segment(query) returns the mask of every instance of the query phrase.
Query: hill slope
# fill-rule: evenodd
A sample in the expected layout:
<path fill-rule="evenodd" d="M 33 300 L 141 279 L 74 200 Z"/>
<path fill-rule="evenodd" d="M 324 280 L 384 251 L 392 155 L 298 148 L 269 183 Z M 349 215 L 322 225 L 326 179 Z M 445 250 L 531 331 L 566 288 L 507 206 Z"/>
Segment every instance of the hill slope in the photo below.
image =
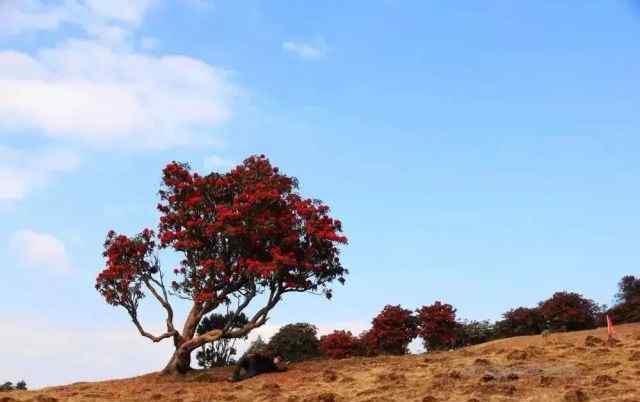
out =
<path fill-rule="evenodd" d="M 227 383 L 224 379 L 229 373 L 225 370 L 198 371 L 181 378 L 169 378 L 151 374 L 131 379 L 53 387 L 33 392 L 15 392 L 0 394 L 0 402 L 28 401 L 39 402 L 74 401 L 160 401 L 183 402 L 210 401 L 266 401 L 301 402 L 365 401 L 372 402 L 399 401 L 614 401 L 640 401 L 640 324 L 617 327 L 619 343 L 606 344 L 606 329 L 551 335 L 544 339 L 540 336 L 522 337 L 501 340 L 456 351 L 412 356 L 346 359 L 339 361 L 314 361 L 291 366 L 288 372 L 260 376 L 240 383 Z"/>

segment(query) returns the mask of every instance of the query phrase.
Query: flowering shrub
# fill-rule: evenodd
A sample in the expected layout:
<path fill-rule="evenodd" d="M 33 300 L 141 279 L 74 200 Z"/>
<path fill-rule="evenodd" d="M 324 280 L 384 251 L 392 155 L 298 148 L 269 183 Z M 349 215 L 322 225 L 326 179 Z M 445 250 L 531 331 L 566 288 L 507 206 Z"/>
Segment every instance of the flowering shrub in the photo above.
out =
<path fill-rule="evenodd" d="M 404 309 L 399 305 L 387 305 L 383 309 L 372 321 L 372 327 L 363 337 L 367 349 L 382 353 L 399 355 L 407 353 L 408 344 L 418 335 L 418 323 L 411 310 Z"/>
<path fill-rule="evenodd" d="M 274 354 L 283 356 L 287 361 L 300 361 L 311 358 L 316 357 L 320 355 L 320 343 L 317 337 L 317 328 L 311 324 L 305 323 L 284 325 L 277 333 L 272 336 L 268 344 L 269 348 Z"/>
<path fill-rule="evenodd" d="M 164 168 L 160 194 L 158 237 L 149 228 L 132 238 L 109 231 L 105 245 L 106 268 L 97 276 L 96 288 L 110 305 L 124 307 L 140 334 L 156 342 L 172 337 L 176 350 L 164 372 L 186 372 L 189 368 L 191 351 L 206 343 L 225 338 L 241 338 L 266 322 L 268 314 L 287 292 L 322 292 L 328 299 L 333 295 L 329 286 L 335 279 L 343 284 L 347 270 L 341 265 L 338 246 L 348 241 L 343 235 L 341 222 L 329 216 L 329 207 L 317 200 L 304 198 L 297 193 L 297 179 L 282 174 L 262 155 L 249 157 L 240 165 L 224 174 L 214 172 L 204 176 L 192 172 L 187 164 L 172 162 Z M 197 335 L 196 329 L 203 317 L 221 307 L 240 314 L 258 295 L 264 295 L 265 304 L 240 328 L 225 327 Z M 150 294 L 166 311 L 166 332 L 154 336 L 143 328 L 138 318 L 139 301 Z M 174 271 L 175 278 L 165 287 L 165 275 L 161 269 L 156 254 L 158 249 L 171 248 L 183 256 Z M 174 314 L 169 295 L 191 301 L 191 307 L 181 332 L 173 324 Z"/>
<path fill-rule="evenodd" d="M 358 336 L 358 355 L 370 357 L 378 355 L 380 353 L 379 342 L 379 335 L 371 329 L 363 332 Z"/>
<path fill-rule="evenodd" d="M 458 324 L 456 321 L 456 310 L 449 304 L 444 304 L 437 300 L 433 305 L 428 306 L 424 306 L 417 311 L 419 326 L 419 336 L 422 338 L 424 346 L 428 351 L 439 350 L 445 350 L 451 348 L 455 345 L 456 335 Z"/>
<path fill-rule="evenodd" d="M 334 359 L 339 359 L 358 355 L 361 348 L 358 338 L 354 337 L 350 331 L 339 330 L 320 338 L 320 348 L 325 355 Z"/>
<path fill-rule="evenodd" d="M 601 318 L 600 308 L 591 300 L 585 298 L 580 294 L 568 292 L 557 292 L 552 297 L 545 301 L 540 303 L 539 308 L 544 320 L 549 324 L 549 329 L 557 331 L 569 331 L 596 328 Z"/>
<path fill-rule="evenodd" d="M 519 307 L 515 309 L 510 310 L 503 314 L 503 319 L 496 324 L 499 337 L 508 337 L 539 334 L 545 329 L 545 320 L 540 309 L 536 308 Z"/>

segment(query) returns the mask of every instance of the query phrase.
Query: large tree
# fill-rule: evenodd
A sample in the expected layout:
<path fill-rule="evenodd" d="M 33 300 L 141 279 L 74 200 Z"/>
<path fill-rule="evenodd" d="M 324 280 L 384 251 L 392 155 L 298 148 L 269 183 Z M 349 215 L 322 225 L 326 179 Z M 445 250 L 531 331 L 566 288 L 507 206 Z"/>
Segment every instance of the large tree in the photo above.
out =
<path fill-rule="evenodd" d="M 187 164 L 172 162 L 164 168 L 159 202 L 160 220 L 157 237 L 151 229 L 145 229 L 133 238 L 110 231 L 105 242 L 106 268 L 97 276 L 96 287 L 110 305 L 124 307 L 140 334 L 156 343 L 170 338 L 176 348 L 163 373 L 186 373 L 190 368 L 191 352 L 202 345 L 220 339 L 241 338 L 267 321 L 269 313 L 287 292 L 313 292 L 331 298 L 332 293 L 329 284 L 335 280 L 343 283 L 347 270 L 341 265 L 338 246 L 348 241 L 342 234 L 341 222 L 330 217 L 328 207 L 320 201 L 304 198 L 297 193 L 297 179 L 282 174 L 263 155 L 250 157 L 226 174 L 213 172 L 205 176 L 192 172 Z M 235 315 L 243 314 L 252 302 L 261 304 L 249 315 L 248 323 L 236 328 L 232 319 L 224 328 L 197 334 L 196 329 L 204 316 L 220 308 L 228 309 Z M 153 334 L 144 329 L 139 316 L 140 301 L 147 295 L 153 297 L 166 311 L 166 331 L 161 334 Z M 170 284 L 165 283 L 165 274 L 160 267 L 157 250 L 171 248 L 183 256 Z M 175 326 L 172 297 L 190 302 L 190 309 L 181 330 Z"/>

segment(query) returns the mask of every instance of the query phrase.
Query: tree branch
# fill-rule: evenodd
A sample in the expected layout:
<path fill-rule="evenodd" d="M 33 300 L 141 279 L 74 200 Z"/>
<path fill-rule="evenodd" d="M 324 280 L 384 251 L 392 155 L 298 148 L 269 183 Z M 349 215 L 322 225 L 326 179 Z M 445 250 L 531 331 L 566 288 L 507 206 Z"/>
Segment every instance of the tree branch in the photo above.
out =
<path fill-rule="evenodd" d="M 147 337 L 155 343 L 162 341 L 164 339 L 172 337 L 178 334 L 176 330 L 170 330 L 159 336 L 155 336 L 152 334 L 144 330 L 137 318 L 137 315 L 135 311 L 128 309 L 127 310 L 134 324 L 142 336 Z"/>
<path fill-rule="evenodd" d="M 231 329 L 236 320 L 239 315 L 249 304 L 256 294 L 255 287 L 248 294 L 244 296 L 243 303 L 239 304 L 231 319 L 229 319 L 227 323 L 223 329 L 223 333 L 225 333 Z"/>

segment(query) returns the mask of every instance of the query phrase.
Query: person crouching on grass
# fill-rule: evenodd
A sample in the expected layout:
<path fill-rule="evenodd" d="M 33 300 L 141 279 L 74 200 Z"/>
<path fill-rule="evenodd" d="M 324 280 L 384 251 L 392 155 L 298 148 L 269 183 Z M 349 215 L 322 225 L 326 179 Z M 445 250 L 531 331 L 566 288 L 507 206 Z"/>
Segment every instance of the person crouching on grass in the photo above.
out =
<path fill-rule="evenodd" d="M 237 363 L 232 376 L 227 379 L 233 382 L 248 379 L 264 373 L 287 371 L 287 368 L 283 361 L 282 355 L 273 355 L 268 352 L 257 352 L 243 356 Z M 240 374 L 242 370 L 244 373 Z"/>

